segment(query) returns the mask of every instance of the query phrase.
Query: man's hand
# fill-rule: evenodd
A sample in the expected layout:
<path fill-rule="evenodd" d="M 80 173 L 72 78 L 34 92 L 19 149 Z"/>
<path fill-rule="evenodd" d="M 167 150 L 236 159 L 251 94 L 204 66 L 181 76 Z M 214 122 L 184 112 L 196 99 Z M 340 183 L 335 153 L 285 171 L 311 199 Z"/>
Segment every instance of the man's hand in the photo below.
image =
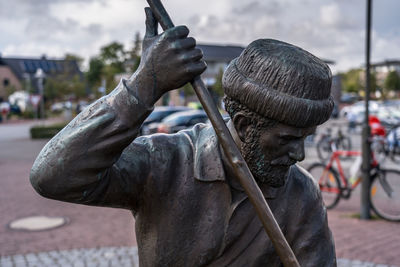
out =
<path fill-rule="evenodd" d="M 138 69 L 128 81 L 128 87 L 135 91 L 134 93 L 142 100 L 149 104 L 153 104 L 166 92 L 180 87 L 193 80 L 196 76 L 201 74 L 206 68 L 206 64 L 202 59 L 203 55 L 201 50 L 195 48 L 196 42 L 194 38 L 188 37 L 189 31 L 186 26 L 178 26 L 167 30 L 159 36 L 157 32 L 158 23 L 152 13 L 150 8 L 146 8 L 146 33 L 143 42 L 143 50 L 140 64 Z"/>

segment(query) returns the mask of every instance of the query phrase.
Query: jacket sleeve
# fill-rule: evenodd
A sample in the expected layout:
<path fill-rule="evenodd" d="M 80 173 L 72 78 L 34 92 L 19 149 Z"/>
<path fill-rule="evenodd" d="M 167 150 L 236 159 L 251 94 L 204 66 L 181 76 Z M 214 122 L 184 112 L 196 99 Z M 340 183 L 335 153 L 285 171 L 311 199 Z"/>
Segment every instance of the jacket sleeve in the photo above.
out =
<path fill-rule="evenodd" d="M 293 214 L 292 221 L 293 230 L 288 241 L 292 248 L 299 262 L 300 266 L 322 266 L 326 267 L 337 266 L 334 242 L 331 231 L 328 226 L 328 222 L 326 208 L 324 207 L 321 195 L 317 185 L 313 181 L 309 174 L 299 171 L 298 174 L 303 177 L 295 183 L 296 192 L 296 196 L 293 196 L 297 204 L 296 210 Z"/>
<path fill-rule="evenodd" d="M 83 204 L 134 209 L 138 202 L 139 194 L 143 181 L 149 174 L 149 147 L 142 143 L 131 144 L 138 134 L 141 124 L 153 109 L 147 107 L 127 89 L 122 81 L 110 94 L 98 100 L 83 111 L 61 131 L 45 145 L 33 165 L 30 176 L 31 183 L 37 192 L 43 196 L 54 199 Z M 129 151 L 123 152 L 130 143 L 131 145 Z"/>

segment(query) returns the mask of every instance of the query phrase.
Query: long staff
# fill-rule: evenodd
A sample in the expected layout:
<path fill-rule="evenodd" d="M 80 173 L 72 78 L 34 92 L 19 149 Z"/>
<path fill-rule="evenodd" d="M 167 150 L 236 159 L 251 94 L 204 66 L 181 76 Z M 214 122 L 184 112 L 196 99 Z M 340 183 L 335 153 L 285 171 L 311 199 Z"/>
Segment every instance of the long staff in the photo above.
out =
<path fill-rule="evenodd" d="M 257 214 L 260 219 L 282 262 L 287 267 L 295 267 L 300 266 L 293 252 L 287 242 L 266 201 L 252 174 L 247 165 L 222 118 L 207 89 L 200 77 L 197 75 L 191 83 L 200 101 L 212 124 L 218 137 L 218 139 L 224 150 L 238 180 L 244 189 L 249 199 L 255 208 Z M 160 0 L 147 0 L 148 3 L 154 15 L 164 30 L 174 27 L 173 23 Z"/>

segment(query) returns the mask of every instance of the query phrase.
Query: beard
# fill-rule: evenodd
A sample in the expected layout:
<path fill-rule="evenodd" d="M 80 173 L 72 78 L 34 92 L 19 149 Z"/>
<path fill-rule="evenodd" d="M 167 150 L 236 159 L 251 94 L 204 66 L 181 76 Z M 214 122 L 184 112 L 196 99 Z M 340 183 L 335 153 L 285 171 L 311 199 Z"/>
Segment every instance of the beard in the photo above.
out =
<path fill-rule="evenodd" d="M 242 143 L 241 150 L 243 156 L 247 164 L 257 183 L 266 184 L 272 187 L 280 187 L 285 184 L 290 165 L 295 163 L 282 158 L 278 158 L 270 161 L 265 159 L 265 156 L 261 149 L 259 142 L 259 133 L 258 135 L 255 130 L 251 131 L 245 142 Z"/>

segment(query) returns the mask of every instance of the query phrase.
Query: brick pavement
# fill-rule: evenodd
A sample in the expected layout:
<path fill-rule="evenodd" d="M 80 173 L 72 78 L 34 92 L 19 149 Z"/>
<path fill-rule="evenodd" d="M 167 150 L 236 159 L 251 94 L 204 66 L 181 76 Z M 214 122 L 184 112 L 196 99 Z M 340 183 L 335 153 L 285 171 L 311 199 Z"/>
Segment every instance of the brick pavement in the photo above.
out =
<path fill-rule="evenodd" d="M 103 255 L 97 250 L 116 251 L 137 245 L 134 234 L 134 222 L 129 211 L 114 209 L 82 206 L 44 199 L 36 194 L 31 187 L 28 179 L 31 166 L 35 157 L 46 141 L 33 141 L 26 139 L 21 139 L 5 141 L 0 138 L 0 215 L 0 248 L 1 266 L 6 266 L 4 262 L 12 260 L 49 254 L 69 253 L 89 256 L 91 252 Z M 337 208 L 328 213 L 329 223 L 335 239 L 336 249 L 339 260 L 339 266 L 400 266 L 400 225 L 381 220 L 363 221 L 351 216 L 359 211 L 359 197 L 357 193 L 348 201 L 342 201 Z M 42 232 L 19 232 L 8 229 L 7 225 L 13 220 L 31 215 L 63 216 L 69 218 L 70 222 L 66 226 Z M 123 258 L 132 256 L 132 252 L 127 252 Z M 92 264 L 86 266 L 98 266 Z M 2 129 L 0 125 L 0 135 Z"/>
<path fill-rule="evenodd" d="M 138 261 L 137 247 L 101 247 L 103 248 L 81 249 L 75 249 L 67 251 L 53 251 L 38 253 L 29 253 L 29 254 L 0 257 L 0 267 L 47 267 L 60 266 L 65 267 L 104 266 L 132 267 L 139 266 Z M 377 264 L 356 260 L 338 259 L 338 267 L 396 267 L 393 265 Z"/>
<path fill-rule="evenodd" d="M 66 250 L 76 248 L 86 248 L 104 246 L 132 246 L 136 245 L 134 230 L 134 222 L 130 211 L 117 209 L 94 207 L 72 204 L 46 199 L 40 196 L 34 191 L 29 182 L 29 172 L 35 157 L 43 146 L 46 141 L 32 141 L 24 139 L 19 139 L 9 142 L 0 142 L 0 256 L 55 250 Z M 33 215 L 43 215 L 53 217 L 66 217 L 70 220 L 67 225 L 47 231 L 35 232 L 27 232 L 10 230 L 7 225 L 13 220 Z"/>

